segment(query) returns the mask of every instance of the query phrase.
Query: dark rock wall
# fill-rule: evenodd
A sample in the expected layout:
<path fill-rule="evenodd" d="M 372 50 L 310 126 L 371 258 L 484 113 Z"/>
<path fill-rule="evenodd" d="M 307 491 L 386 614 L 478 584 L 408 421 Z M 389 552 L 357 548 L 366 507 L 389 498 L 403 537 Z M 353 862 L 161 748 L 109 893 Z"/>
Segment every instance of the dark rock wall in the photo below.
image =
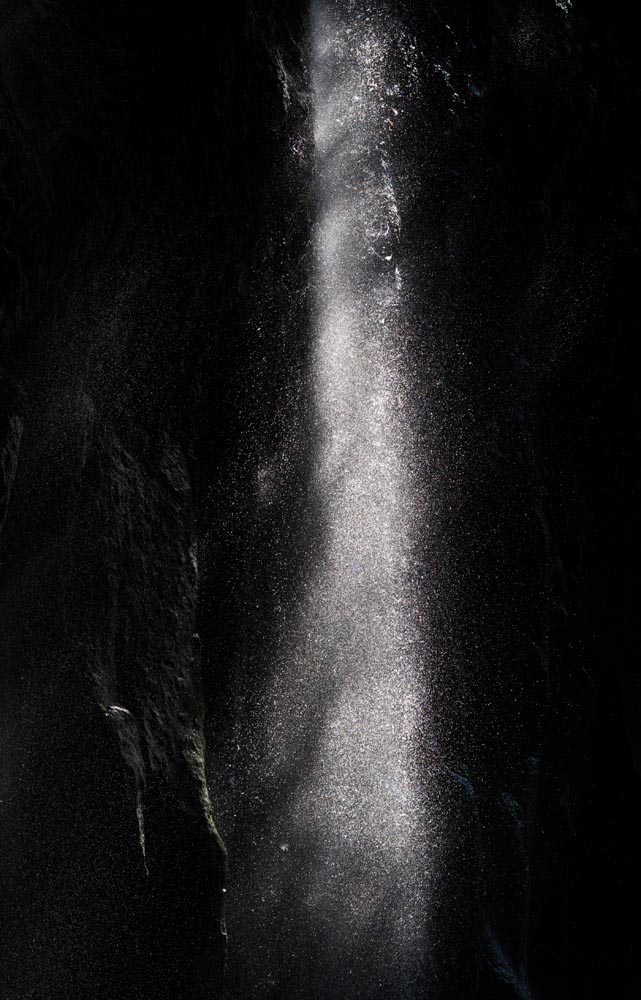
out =
<path fill-rule="evenodd" d="M 222 900 L 226 858 L 207 791 L 205 763 L 216 788 L 239 683 L 249 699 L 271 641 L 270 608 L 301 583 L 315 512 L 307 507 L 307 280 L 312 199 L 304 4 L 239 4 L 222 13 L 196 1 L 162 14 L 156 4 L 4 3 L 0 17 L 0 318 L 0 900 L 0 995 L 8 998 L 207 997 L 219 995 L 225 944 Z M 638 34 L 625 4 L 534 0 L 525 4 L 401 4 L 395 12 L 418 45 L 416 94 L 405 116 L 409 186 L 399 188 L 407 271 L 417 307 L 411 351 L 424 388 L 416 410 L 442 489 L 438 517 L 425 528 L 425 550 L 438 553 L 438 571 L 424 585 L 434 615 L 435 707 L 444 757 L 433 787 L 448 805 L 448 861 L 434 910 L 433 997 L 597 998 L 637 996 L 641 741 L 636 621 L 639 396 L 635 364 L 638 255 Z M 223 830 L 233 860 L 242 850 L 243 814 Z M 307 524 L 305 545 L 288 530 L 292 522 Z M 238 963 L 251 942 L 231 942 Z"/>
<path fill-rule="evenodd" d="M 276 90 L 258 28 L 247 8 L 221 21 L 203 4 L 171 18 L 146 4 L 90 11 L 83 3 L 8 5 L 2 13 L 3 248 L 2 465 L 2 828 L 2 996 L 210 997 L 220 983 L 225 941 L 222 907 L 225 854 L 214 824 L 204 774 L 203 692 L 198 634 L 198 551 L 202 513 L 197 497 L 209 457 L 196 461 L 224 374 L 225 338 L 233 339 L 237 260 L 243 250 L 237 208 L 266 170 L 256 142 L 266 127 L 253 87 Z M 256 81 L 246 88 L 246 59 L 253 53 Z"/>

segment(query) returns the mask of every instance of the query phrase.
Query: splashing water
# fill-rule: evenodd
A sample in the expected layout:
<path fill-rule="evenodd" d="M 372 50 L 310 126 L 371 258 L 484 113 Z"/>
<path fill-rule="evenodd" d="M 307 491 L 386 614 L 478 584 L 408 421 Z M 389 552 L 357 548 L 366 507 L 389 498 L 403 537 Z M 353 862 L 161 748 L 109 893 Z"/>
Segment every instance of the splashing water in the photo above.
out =
<path fill-rule="evenodd" d="M 284 614 L 281 641 L 262 698 L 252 777 L 257 804 L 252 848 L 237 889 L 237 917 L 230 902 L 230 932 L 245 952 L 245 996 L 408 999 L 421 995 L 426 944 L 426 820 L 417 760 L 425 713 L 412 547 L 417 504 L 412 475 L 413 457 L 403 310 L 402 225 L 396 198 L 390 136 L 401 113 L 402 88 L 393 76 L 392 29 L 373 4 L 313 2 L 310 22 L 317 212 L 314 241 L 312 378 L 318 446 L 311 488 L 321 519 L 321 539 L 298 606 Z"/>

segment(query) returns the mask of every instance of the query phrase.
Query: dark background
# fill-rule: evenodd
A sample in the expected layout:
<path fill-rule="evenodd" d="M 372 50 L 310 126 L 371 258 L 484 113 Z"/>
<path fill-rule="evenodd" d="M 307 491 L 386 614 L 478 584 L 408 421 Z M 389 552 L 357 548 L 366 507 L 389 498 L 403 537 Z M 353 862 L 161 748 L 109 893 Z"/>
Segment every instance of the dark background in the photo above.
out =
<path fill-rule="evenodd" d="M 287 523 L 305 507 L 306 271 L 313 204 L 304 4 L 184 4 L 169 14 L 150 3 L 14 2 L 0 12 L 0 344 L 0 597 L 1 659 L 0 994 L 3 998 L 202 997 L 220 995 L 224 942 L 220 926 L 225 855 L 210 820 L 196 751 L 205 711 L 209 772 L 216 772 L 217 733 L 231 711 L 235 667 L 253 636 L 265 641 L 270 602 L 283 599 L 305 571 L 303 546 L 287 535 Z M 442 391 L 428 401 L 450 503 L 438 529 L 452 559 L 434 593 L 446 596 L 442 737 L 478 791 L 473 843 L 439 906 L 439 969 L 433 997 L 633 998 L 639 994 L 641 690 L 637 664 L 639 403 L 637 365 L 639 36 L 628 4 L 575 2 L 568 17 L 553 0 L 400 6 L 395 11 L 423 51 L 405 144 L 415 186 L 404 194 L 405 251 L 416 294 L 414 358 L 438 368 Z M 257 508 L 254 471 L 276 454 L 291 423 L 302 430 L 277 504 Z M 138 794 L 145 804 L 147 867 L 144 871 L 135 813 Z M 455 709 L 448 675 L 453 660 L 465 664 Z M 198 540 L 199 586 L 184 553 Z M 127 707 L 132 723 L 117 721 L 109 705 Z"/>

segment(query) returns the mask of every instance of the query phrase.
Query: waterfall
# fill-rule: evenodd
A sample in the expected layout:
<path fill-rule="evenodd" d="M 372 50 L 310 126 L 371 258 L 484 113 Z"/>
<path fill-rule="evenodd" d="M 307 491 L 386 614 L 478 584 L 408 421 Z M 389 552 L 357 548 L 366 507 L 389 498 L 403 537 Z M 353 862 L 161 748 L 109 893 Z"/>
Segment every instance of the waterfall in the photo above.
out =
<path fill-rule="evenodd" d="M 395 75 L 403 40 L 380 4 L 317 0 L 311 7 L 310 48 L 313 108 L 315 222 L 313 240 L 311 377 L 315 458 L 309 493 L 321 525 L 297 606 L 283 611 L 279 642 L 262 696 L 249 781 L 256 799 L 251 848 L 234 889 L 233 848 L 229 931 L 239 953 L 243 996 L 405 1000 L 421 995 L 426 938 L 427 825 L 419 775 L 422 732 L 426 725 L 413 545 L 418 497 L 412 476 L 417 454 L 413 440 L 401 249 L 403 228 L 395 191 L 394 131 L 401 118 L 405 81 Z"/>
<path fill-rule="evenodd" d="M 309 619 L 320 619 L 316 640 L 319 653 L 313 668 L 317 687 L 332 689 L 317 757 L 301 788 L 299 822 L 311 842 L 314 827 L 325 830 L 321 847 L 310 857 L 321 916 L 343 929 L 339 953 L 344 969 L 356 966 L 351 996 L 409 996 L 424 943 L 422 887 L 424 823 L 414 764 L 423 705 L 411 570 L 415 497 L 412 491 L 410 422 L 403 308 L 403 284 L 398 252 L 402 236 L 389 138 L 397 122 L 402 93 L 394 74 L 391 29 L 371 4 L 317 3 L 313 5 L 311 26 L 318 219 L 315 234 L 314 382 L 321 435 L 316 480 L 325 515 L 326 538 L 310 598 Z M 307 650 L 297 666 L 314 662 Z M 333 890 L 323 896 L 319 888 L 329 882 Z"/>

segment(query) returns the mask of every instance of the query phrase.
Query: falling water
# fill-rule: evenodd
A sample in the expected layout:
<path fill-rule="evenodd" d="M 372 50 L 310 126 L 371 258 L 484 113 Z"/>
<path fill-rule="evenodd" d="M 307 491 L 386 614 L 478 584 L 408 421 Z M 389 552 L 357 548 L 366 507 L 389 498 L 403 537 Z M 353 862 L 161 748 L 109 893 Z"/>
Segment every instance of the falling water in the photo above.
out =
<path fill-rule="evenodd" d="M 322 525 L 300 602 L 283 614 L 281 636 L 261 702 L 259 731 L 253 738 L 254 838 L 236 890 L 238 916 L 230 899 L 230 934 L 238 939 L 245 971 L 244 996 L 410 999 L 421 994 L 425 948 L 426 820 L 417 761 L 425 716 L 412 543 L 416 513 L 401 249 L 403 226 L 396 200 L 392 137 L 402 112 L 403 85 L 393 76 L 400 44 L 379 4 L 320 0 L 312 3 L 310 27 L 316 200 L 311 368 L 317 447 L 310 493 Z"/>

